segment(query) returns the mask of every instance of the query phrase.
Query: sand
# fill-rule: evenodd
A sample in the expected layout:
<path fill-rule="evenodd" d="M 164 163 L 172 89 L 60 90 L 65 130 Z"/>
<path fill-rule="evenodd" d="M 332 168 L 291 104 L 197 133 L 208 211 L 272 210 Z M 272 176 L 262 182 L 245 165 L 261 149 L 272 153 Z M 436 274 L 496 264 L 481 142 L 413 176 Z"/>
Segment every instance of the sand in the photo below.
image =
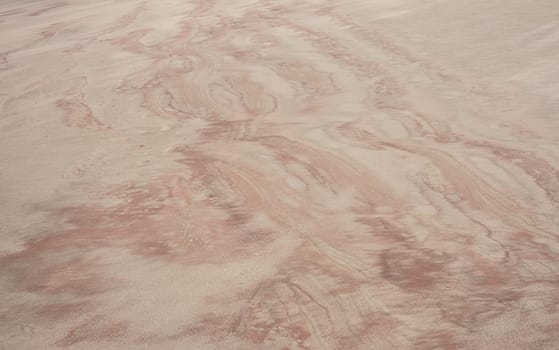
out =
<path fill-rule="evenodd" d="M 0 349 L 399 349 L 559 350 L 559 3 L 555 0 L 307 0 L 30 1 L 2 0 L 0 12 Z"/>

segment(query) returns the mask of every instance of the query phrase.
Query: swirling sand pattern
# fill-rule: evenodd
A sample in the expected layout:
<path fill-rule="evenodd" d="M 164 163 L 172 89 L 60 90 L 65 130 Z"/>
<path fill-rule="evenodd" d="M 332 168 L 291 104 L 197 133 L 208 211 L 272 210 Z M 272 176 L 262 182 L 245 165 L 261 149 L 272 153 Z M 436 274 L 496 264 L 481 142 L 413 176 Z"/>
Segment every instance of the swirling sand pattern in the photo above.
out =
<path fill-rule="evenodd" d="M 0 66 L 1 137 L 0 349 L 481 349 L 559 349 L 559 65 L 559 6 L 555 0 L 497 0 L 307 1 L 235 0 L 97 1 L 3 1 L 0 7 Z"/>

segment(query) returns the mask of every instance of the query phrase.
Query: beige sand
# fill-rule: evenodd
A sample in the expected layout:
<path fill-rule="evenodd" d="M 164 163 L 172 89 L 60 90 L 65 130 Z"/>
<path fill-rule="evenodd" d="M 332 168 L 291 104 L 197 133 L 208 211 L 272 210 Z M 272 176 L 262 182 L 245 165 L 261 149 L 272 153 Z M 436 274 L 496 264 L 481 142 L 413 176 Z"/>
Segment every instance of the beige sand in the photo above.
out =
<path fill-rule="evenodd" d="M 173 0 L 151 1 L 127 0 L 2 0 L 0 12 L 0 349 L 410 349 L 559 350 L 559 2 L 555 0 Z"/>

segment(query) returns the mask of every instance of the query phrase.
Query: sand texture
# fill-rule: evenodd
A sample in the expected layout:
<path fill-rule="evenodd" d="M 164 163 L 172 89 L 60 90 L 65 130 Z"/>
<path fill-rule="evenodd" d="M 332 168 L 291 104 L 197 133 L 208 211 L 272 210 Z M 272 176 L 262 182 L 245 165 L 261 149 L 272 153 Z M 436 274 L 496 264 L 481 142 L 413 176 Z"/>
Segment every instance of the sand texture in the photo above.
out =
<path fill-rule="evenodd" d="M 559 1 L 545 0 L 1 0 L 0 5 L 0 350 L 38 349 L 335 350 L 559 350 Z"/>

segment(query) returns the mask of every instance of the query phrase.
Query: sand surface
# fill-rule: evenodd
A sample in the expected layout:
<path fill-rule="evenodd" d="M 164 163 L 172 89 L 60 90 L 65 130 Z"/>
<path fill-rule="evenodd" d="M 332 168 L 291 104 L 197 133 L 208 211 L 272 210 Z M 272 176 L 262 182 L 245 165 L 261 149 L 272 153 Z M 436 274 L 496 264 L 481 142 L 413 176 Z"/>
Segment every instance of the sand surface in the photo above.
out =
<path fill-rule="evenodd" d="M 403 350 L 410 349 L 559 350 L 559 4 L 558 0 L 65 0 L 1 0 L 0 5 L 0 349 L 234 349 Z"/>

